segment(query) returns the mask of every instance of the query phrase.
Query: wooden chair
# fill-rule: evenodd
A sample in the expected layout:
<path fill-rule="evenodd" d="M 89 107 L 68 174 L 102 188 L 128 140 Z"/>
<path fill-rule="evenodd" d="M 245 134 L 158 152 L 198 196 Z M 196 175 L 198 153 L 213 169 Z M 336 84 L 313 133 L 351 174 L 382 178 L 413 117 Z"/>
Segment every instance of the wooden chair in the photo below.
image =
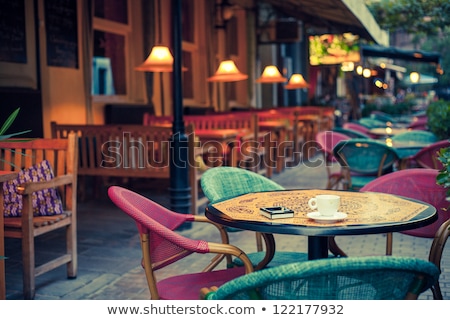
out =
<path fill-rule="evenodd" d="M 23 283 L 23 293 L 25 299 L 33 299 L 35 295 L 35 278 L 62 265 L 67 265 L 67 276 L 74 279 L 77 275 L 77 224 L 76 209 L 77 169 L 78 153 L 77 140 L 75 134 L 71 134 L 68 139 L 39 139 L 25 140 L 13 139 L 0 141 L 0 170 L 18 172 L 19 177 L 22 169 L 29 168 L 47 159 L 53 171 L 55 177 L 50 180 L 37 182 L 28 182 L 18 185 L 16 192 L 22 196 L 22 209 L 21 216 L 13 217 L 9 216 L 4 218 L 4 233 L 5 237 L 21 239 L 22 243 Z M 43 235 L 58 229 L 65 229 L 66 250 L 63 254 L 56 254 L 50 261 L 37 266 L 35 264 L 35 253 L 34 238 Z M 33 193 L 43 190 L 55 188 L 61 198 L 62 208 L 61 214 L 35 216 L 33 212 L 36 206 L 33 205 Z M 1 206 L 1 214 L 4 215 L 5 209 Z"/>

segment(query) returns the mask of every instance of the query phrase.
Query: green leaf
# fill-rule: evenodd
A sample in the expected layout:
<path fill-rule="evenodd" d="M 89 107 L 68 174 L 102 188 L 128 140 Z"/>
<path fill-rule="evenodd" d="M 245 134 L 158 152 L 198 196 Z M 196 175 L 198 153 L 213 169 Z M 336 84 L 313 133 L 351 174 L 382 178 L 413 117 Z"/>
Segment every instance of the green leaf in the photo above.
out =
<path fill-rule="evenodd" d="M 4 135 L 0 135 L 0 140 L 3 140 L 8 139 L 17 135 L 24 134 L 32 131 L 30 130 L 26 130 L 24 131 L 23 131 L 11 134 Z"/>
<path fill-rule="evenodd" d="M 4 134 L 9 127 L 11 126 L 18 114 L 20 110 L 20 108 L 18 108 L 10 115 L 2 126 L 0 130 L 0 136 Z"/>

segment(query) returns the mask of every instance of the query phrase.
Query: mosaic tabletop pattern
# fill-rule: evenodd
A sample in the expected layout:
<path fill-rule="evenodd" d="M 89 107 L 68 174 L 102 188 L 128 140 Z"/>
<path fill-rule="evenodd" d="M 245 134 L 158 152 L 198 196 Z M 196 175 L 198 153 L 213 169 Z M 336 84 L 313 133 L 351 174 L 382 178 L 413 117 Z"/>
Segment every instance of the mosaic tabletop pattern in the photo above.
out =
<path fill-rule="evenodd" d="M 380 193 L 368 192 L 353 192 L 326 190 L 289 190 L 286 191 L 251 193 L 218 203 L 214 204 L 213 207 L 235 220 L 254 221 L 267 221 L 273 223 L 314 226 L 339 226 L 369 224 L 387 223 L 392 222 L 407 221 L 413 218 L 429 207 L 426 205 L 393 195 Z M 345 220 L 325 224 L 314 220 L 307 217 L 307 213 L 314 211 L 309 208 L 307 200 L 321 194 L 335 194 L 341 196 L 341 203 L 338 211 L 348 214 Z M 259 212 L 261 207 L 268 207 L 270 206 L 283 206 L 288 208 L 294 210 L 294 217 L 272 220 L 263 216 Z"/>

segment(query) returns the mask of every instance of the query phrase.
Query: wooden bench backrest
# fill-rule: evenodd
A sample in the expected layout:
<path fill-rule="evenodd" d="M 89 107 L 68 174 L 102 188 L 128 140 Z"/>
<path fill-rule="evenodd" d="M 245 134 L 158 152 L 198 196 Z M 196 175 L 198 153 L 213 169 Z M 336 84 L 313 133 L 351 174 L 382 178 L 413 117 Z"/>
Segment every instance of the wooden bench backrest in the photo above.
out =
<path fill-rule="evenodd" d="M 75 135 L 69 135 L 67 139 L 11 139 L 0 141 L 0 170 L 16 172 L 30 167 L 45 160 L 49 162 L 52 168 L 55 177 L 57 176 L 70 175 L 74 178 L 72 188 L 76 187 L 77 165 L 78 158 L 77 149 L 77 140 Z M 65 196 L 68 190 L 60 187 L 60 195 Z"/>
<path fill-rule="evenodd" d="M 69 132 L 76 132 L 79 138 L 79 164 L 78 173 L 82 175 L 94 175 L 140 177 L 169 177 L 170 165 L 169 153 L 170 155 L 169 145 L 172 134 L 172 129 L 168 127 L 160 127 L 137 125 L 75 125 L 57 124 L 52 121 L 52 135 L 55 137 L 65 138 Z"/>
<path fill-rule="evenodd" d="M 240 112 L 238 113 L 217 114 L 201 115 L 188 115 L 183 117 L 184 121 L 187 125 L 191 124 L 194 128 L 199 130 L 222 129 L 242 129 L 246 128 L 253 129 L 254 125 L 254 122 L 252 118 L 254 113 L 250 112 Z M 149 126 L 166 125 L 172 123 L 174 117 L 170 116 L 154 116 L 156 115 L 144 114 L 143 124 Z"/>

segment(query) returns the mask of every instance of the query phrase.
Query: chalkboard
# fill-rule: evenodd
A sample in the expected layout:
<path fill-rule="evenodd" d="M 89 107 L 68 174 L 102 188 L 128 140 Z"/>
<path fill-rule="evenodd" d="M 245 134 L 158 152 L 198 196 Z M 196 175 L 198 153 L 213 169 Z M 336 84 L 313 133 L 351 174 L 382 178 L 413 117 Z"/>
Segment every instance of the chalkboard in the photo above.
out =
<path fill-rule="evenodd" d="M 47 47 L 47 64 L 50 66 L 78 68 L 78 43 L 77 20 L 77 0 L 45 0 L 45 20 Z"/>
<path fill-rule="evenodd" d="M 20 1 L 0 0 L 0 61 L 4 62 L 21 63 L 27 64 L 26 32 L 25 29 L 25 6 L 24 1 Z"/>

